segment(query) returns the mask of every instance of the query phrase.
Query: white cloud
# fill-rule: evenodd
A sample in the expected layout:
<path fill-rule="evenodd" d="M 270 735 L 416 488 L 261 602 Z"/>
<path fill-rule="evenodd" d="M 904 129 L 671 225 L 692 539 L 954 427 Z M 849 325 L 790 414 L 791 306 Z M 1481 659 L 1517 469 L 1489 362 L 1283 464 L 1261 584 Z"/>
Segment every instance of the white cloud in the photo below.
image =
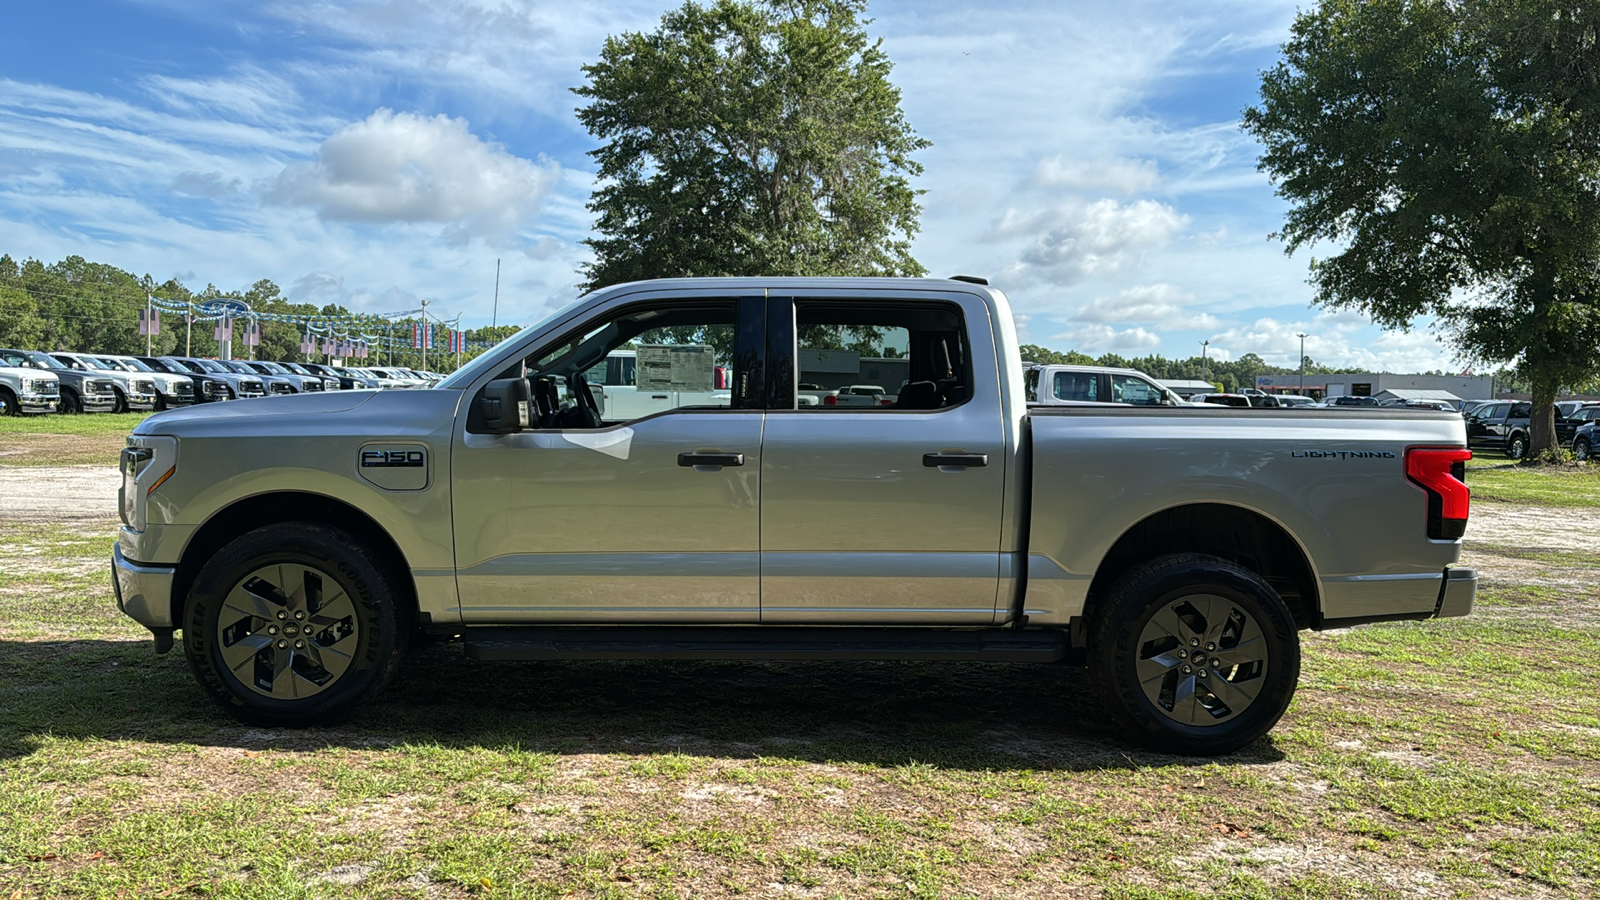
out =
<path fill-rule="evenodd" d="M 332 221 L 388 223 L 446 223 L 453 227 L 446 233 L 457 238 L 502 233 L 527 220 L 559 176 L 559 167 L 546 159 L 538 163 L 512 155 L 498 145 L 484 142 L 469 131 L 466 121 L 441 115 L 429 118 L 380 108 L 366 119 L 340 130 L 321 145 L 313 161 L 289 163 L 268 190 L 268 197 L 276 202 L 314 207 L 322 218 Z"/>
<path fill-rule="evenodd" d="M 1161 345 L 1161 336 L 1141 327 L 1117 329 L 1107 325 L 1087 324 L 1053 336 L 1050 340 L 1067 342 L 1066 346 L 1091 355 L 1113 352 L 1124 354 L 1132 352 L 1148 352 Z"/>
<path fill-rule="evenodd" d="M 1027 212 L 1007 210 L 992 231 L 999 236 L 1035 235 L 1013 269 L 1016 274 L 1059 285 L 1070 284 L 1089 277 L 1108 277 L 1125 271 L 1145 253 L 1163 246 L 1187 222 L 1187 218 L 1166 204 L 1151 200 L 1140 200 L 1125 204 L 1108 198 L 1090 202 L 1072 200 L 1053 209 Z"/>
<path fill-rule="evenodd" d="M 1082 193 L 1097 194 L 1109 191 L 1124 194 L 1147 192 L 1156 186 L 1160 179 L 1157 166 L 1152 160 L 1122 159 L 1087 160 L 1065 155 L 1055 155 L 1042 160 L 1034 170 L 1033 182 L 1044 187 L 1061 187 Z"/>
<path fill-rule="evenodd" d="M 1143 323 L 1155 324 L 1170 330 L 1208 330 L 1218 328 L 1219 320 L 1214 316 L 1193 308 L 1196 300 L 1193 294 L 1183 291 L 1168 283 L 1134 287 L 1114 295 L 1097 297 L 1089 303 L 1074 310 L 1070 315 L 1074 320 L 1092 323 L 1109 324 Z"/>

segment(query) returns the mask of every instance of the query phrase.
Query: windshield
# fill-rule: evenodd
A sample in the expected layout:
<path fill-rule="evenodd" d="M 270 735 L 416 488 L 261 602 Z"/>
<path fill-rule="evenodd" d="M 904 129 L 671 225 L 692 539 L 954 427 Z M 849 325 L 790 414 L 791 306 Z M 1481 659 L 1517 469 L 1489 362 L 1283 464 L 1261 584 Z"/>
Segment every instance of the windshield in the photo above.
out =
<path fill-rule="evenodd" d="M 112 359 L 95 357 L 91 359 L 95 362 L 100 364 L 102 368 L 124 372 L 131 371 L 121 361 Z"/>
<path fill-rule="evenodd" d="M 68 367 L 53 357 L 41 352 L 33 351 L 24 351 L 23 354 L 39 368 L 58 370 L 66 370 Z"/>
<path fill-rule="evenodd" d="M 464 388 L 487 369 L 494 367 L 498 370 L 512 363 L 513 359 L 502 359 L 500 354 L 491 349 L 470 361 L 434 386 L 441 388 Z M 496 347 L 516 342 L 568 316 L 587 301 L 591 295 L 585 294 L 499 343 Z"/>
<path fill-rule="evenodd" d="M 115 360 L 124 367 L 133 371 L 148 372 L 153 372 L 156 370 L 137 359 L 130 358 Z"/>
<path fill-rule="evenodd" d="M 292 373 L 305 375 L 314 373 L 307 367 L 302 365 L 290 363 L 277 364 L 279 367 Z"/>
<path fill-rule="evenodd" d="M 215 373 L 229 373 L 232 371 L 215 360 L 199 359 L 194 359 L 193 364 L 199 365 L 203 371 Z"/>
<path fill-rule="evenodd" d="M 275 363 L 269 362 L 259 362 L 255 364 L 274 374 L 287 374 L 287 370 Z"/>

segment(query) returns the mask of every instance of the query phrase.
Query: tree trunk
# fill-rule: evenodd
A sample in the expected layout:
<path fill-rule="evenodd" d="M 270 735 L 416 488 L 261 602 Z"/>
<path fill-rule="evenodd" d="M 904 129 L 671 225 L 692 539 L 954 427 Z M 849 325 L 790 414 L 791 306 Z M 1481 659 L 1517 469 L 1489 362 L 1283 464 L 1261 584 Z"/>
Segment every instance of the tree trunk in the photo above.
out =
<path fill-rule="evenodd" d="M 1532 381 L 1532 405 L 1530 423 L 1530 442 L 1527 456 L 1531 458 L 1544 449 L 1554 449 L 1558 447 L 1554 421 L 1555 414 L 1554 403 L 1558 385 L 1548 376 L 1535 376 Z"/>

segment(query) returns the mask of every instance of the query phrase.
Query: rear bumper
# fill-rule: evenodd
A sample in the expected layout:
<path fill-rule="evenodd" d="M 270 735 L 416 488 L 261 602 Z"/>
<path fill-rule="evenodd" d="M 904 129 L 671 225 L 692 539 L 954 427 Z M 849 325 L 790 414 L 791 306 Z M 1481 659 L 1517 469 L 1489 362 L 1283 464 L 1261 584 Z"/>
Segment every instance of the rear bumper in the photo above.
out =
<path fill-rule="evenodd" d="M 171 593 L 176 567 L 140 564 L 128 560 L 123 556 L 120 544 L 113 547 L 113 582 L 118 609 L 152 631 L 162 629 L 170 631 L 174 626 L 171 613 Z"/>
<path fill-rule="evenodd" d="M 1475 569 L 1454 567 L 1446 570 L 1445 576 L 1435 616 L 1439 618 L 1467 616 L 1472 611 L 1478 580 Z"/>

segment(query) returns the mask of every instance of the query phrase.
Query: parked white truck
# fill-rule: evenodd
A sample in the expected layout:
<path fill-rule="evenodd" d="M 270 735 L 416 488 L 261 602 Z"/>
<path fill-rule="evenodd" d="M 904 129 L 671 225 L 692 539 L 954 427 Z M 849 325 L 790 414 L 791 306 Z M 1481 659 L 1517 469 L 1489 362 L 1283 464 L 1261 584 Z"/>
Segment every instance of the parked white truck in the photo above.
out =
<path fill-rule="evenodd" d="M 15 364 L 0 357 L 0 417 L 25 414 L 45 414 L 55 412 L 60 399 L 59 379 L 53 372 Z M 17 358 L 16 363 L 25 361 Z"/>
<path fill-rule="evenodd" d="M 413 631 L 459 636 L 468 655 L 485 660 L 672 658 L 975 660 L 1083 664 L 1109 715 L 1154 747 L 1185 753 L 1225 753 L 1263 736 L 1283 714 L 1299 680 L 1299 630 L 1468 614 L 1475 594 L 1475 571 L 1455 566 L 1469 511 L 1462 418 L 1433 411 L 1275 410 L 1115 405 L 1031 407 L 1026 400 L 1011 310 L 1001 291 L 963 280 L 742 278 L 629 283 L 595 292 L 490 350 L 430 390 L 328 393 L 163 412 L 139 424 L 122 455 L 122 527 L 113 560 L 118 604 L 169 649 L 179 629 L 188 661 L 203 689 L 244 720 L 290 726 L 347 714 L 385 685 Z M 632 417 L 602 411 L 585 374 L 624 346 L 721 347 L 733 376 L 725 399 Z M 909 379 L 891 407 L 798 406 L 797 331 L 825 328 L 903 335 Z"/>

